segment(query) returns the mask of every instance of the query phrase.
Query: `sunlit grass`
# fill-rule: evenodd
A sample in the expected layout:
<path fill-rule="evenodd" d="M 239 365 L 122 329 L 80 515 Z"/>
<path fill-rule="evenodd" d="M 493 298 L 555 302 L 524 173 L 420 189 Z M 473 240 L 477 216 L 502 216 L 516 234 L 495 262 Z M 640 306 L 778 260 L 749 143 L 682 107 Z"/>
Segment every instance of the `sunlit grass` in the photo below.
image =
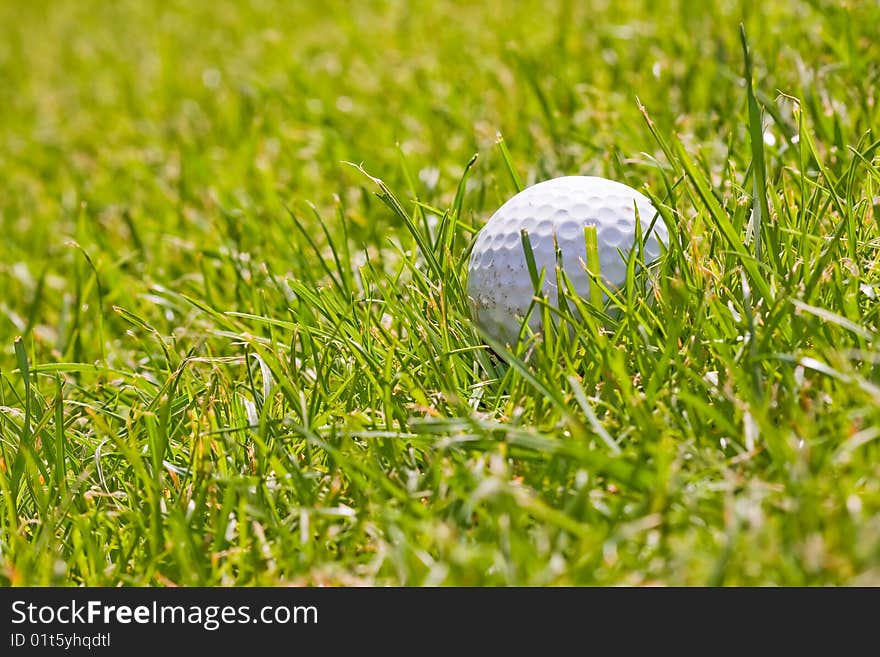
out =
<path fill-rule="evenodd" d="M 515 3 L 293 7 L 288 3 L 0 4 L 0 371 L 0 582 L 4 584 L 837 584 L 880 584 L 880 114 L 876 3 L 714 3 L 699 10 L 671 0 L 658 3 Z M 482 335 L 469 318 L 465 276 L 473 236 L 498 206 L 523 187 L 552 176 L 601 174 L 649 194 L 670 234 L 665 256 L 645 275 L 634 253 L 624 288 L 577 297 L 561 272 L 532 272 L 558 280 L 562 309 L 534 299 L 546 329 L 507 348 Z"/>

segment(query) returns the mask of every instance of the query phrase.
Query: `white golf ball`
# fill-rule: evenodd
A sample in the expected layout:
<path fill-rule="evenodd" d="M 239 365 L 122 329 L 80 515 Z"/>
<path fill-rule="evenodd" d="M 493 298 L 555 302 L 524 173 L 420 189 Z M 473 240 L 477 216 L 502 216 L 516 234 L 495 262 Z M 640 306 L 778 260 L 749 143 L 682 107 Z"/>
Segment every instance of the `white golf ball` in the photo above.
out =
<path fill-rule="evenodd" d="M 584 227 L 591 225 L 596 227 L 600 272 L 604 283 L 611 289 L 619 287 L 626 280 L 626 258 L 636 241 L 636 207 L 642 226 L 643 252 L 646 265 L 660 256 L 659 240 L 667 244 L 668 235 L 665 225 L 647 197 L 627 185 L 600 177 L 566 176 L 538 183 L 517 194 L 496 211 L 478 234 L 469 260 L 468 289 L 475 320 L 484 331 L 499 341 L 513 344 L 535 293 L 522 244 L 521 231 L 527 230 L 538 274 L 545 267 L 543 290 L 551 303 L 557 304 L 556 264 L 554 234 L 561 252 L 563 269 L 580 296 L 589 298 L 590 279 L 585 270 L 586 250 Z M 533 312 L 529 324 L 535 332 L 541 327 L 540 312 Z"/>

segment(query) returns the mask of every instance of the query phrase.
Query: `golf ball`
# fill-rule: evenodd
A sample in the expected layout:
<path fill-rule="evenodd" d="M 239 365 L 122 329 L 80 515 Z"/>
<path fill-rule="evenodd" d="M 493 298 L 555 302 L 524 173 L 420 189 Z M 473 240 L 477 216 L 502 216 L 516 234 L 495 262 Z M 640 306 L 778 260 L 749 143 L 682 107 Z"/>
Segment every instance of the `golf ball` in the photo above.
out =
<path fill-rule="evenodd" d="M 585 226 L 596 226 L 600 275 L 610 290 L 621 286 L 626 278 L 626 258 L 636 241 L 636 207 L 641 222 L 644 260 L 647 265 L 660 255 L 659 241 L 668 242 L 666 227 L 647 197 L 627 185 L 600 177 L 566 176 L 538 183 L 515 195 L 497 210 L 478 234 L 470 257 L 467 287 L 475 320 L 486 333 L 497 340 L 513 344 L 535 293 L 522 242 L 521 230 L 527 231 L 538 274 L 544 268 L 543 290 L 552 304 L 557 304 L 556 261 L 554 235 L 561 253 L 562 267 L 578 294 L 586 299 L 589 295 L 590 279 L 585 270 L 586 257 Z M 541 326 L 540 313 L 532 312 L 529 325 L 536 332 Z"/>

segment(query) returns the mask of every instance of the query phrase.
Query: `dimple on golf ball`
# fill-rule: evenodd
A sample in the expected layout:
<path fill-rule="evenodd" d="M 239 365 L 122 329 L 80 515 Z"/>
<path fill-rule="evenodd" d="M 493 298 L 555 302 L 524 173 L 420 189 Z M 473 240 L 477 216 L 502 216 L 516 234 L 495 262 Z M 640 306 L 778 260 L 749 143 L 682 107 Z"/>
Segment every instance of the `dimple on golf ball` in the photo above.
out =
<path fill-rule="evenodd" d="M 627 185 L 600 177 L 566 176 L 538 183 L 515 195 L 497 210 L 478 234 L 470 257 L 467 286 L 475 321 L 488 335 L 499 341 L 513 344 L 534 296 L 534 288 L 522 242 L 521 230 L 527 231 L 537 271 L 545 270 L 542 290 L 552 304 L 557 304 L 556 259 L 554 236 L 561 252 L 562 267 L 578 294 L 586 299 L 589 295 L 590 279 L 585 269 L 586 257 L 585 226 L 596 226 L 600 275 L 610 290 L 619 287 L 626 281 L 626 256 L 636 244 L 636 208 L 642 229 L 644 262 L 648 264 L 660 256 L 659 242 L 667 243 L 668 235 L 662 220 L 647 197 Z M 530 317 L 530 327 L 536 332 L 541 326 L 540 313 L 536 311 Z"/>

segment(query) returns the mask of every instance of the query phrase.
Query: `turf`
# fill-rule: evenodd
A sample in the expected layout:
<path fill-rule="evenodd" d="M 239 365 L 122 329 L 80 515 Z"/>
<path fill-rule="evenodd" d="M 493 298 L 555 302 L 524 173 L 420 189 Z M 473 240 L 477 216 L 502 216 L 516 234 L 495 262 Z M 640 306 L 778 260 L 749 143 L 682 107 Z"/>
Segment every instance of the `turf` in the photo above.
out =
<path fill-rule="evenodd" d="M 128 585 L 377 584 L 437 585 L 698 584 L 751 585 L 880 584 L 880 46 L 877 2 L 638 2 L 410 3 L 126 2 L 0 2 L 0 584 Z M 647 276 L 634 255 L 626 287 L 607 302 L 570 296 L 560 312 L 535 299 L 546 329 L 513 347 L 489 346 L 468 317 L 465 264 L 475 231 L 520 187 L 554 176 L 580 173 L 620 179 L 652 196 L 671 235 L 667 253 Z"/>

